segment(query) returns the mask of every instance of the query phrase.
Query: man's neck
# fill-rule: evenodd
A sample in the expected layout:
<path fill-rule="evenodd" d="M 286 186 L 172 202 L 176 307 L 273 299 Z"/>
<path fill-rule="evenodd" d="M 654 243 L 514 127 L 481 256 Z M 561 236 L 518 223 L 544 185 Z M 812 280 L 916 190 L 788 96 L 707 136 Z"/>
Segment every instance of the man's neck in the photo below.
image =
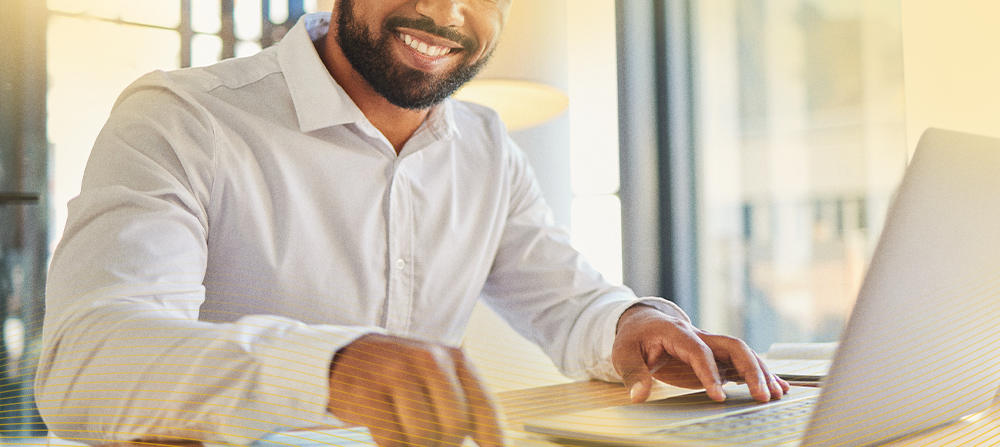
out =
<path fill-rule="evenodd" d="M 402 108 L 392 104 L 376 92 L 360 74 L 355 71 L 337 44 L 334 36 L 328 34 L 324 39 L 320 55 L 329 72 L 376 129 L 380 131 L 389 141 L 398 155 L 405 144 L 419 128 L 429 113 L 429 109 L 416 111 Z"/>

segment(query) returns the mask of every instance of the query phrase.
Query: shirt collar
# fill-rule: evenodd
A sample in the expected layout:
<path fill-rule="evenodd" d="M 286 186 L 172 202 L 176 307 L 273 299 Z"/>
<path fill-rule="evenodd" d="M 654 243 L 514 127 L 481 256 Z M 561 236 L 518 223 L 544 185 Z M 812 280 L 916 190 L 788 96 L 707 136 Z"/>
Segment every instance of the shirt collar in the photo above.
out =
<path fill-rule="evenodd" d="M 301 131 L 308 132 L 327 127 L 357 122 L 362 128 L 372 127 L 368 120 L 339 84 L 334 80 L 320 58 L 313 43 L 327 34 L 331 19 L 330 11 L 304 15 L 279 43 L 279 63 L 286 79 Z M 439 139 L 449 139 L 459 135 L 454 119 L 453 100 L 449 99 L 433 107 L 424 125 Z"/>
<path fill-rule="evenodd" d="M 313 42 L 326 34 L 330 21 L 330 12 L 307 14 L 290 30 L 278 45 L 279 62 L 290 92 L 300 127 L 304 133 L 327 127 L 367 120 L 340 85 L 334 80 L 318 55 Z"/>

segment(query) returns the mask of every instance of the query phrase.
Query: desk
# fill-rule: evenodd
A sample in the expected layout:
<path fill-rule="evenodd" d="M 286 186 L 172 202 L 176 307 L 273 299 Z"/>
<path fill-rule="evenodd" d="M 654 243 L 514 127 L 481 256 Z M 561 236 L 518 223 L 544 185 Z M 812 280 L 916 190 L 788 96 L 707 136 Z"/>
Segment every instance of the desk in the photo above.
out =
<path fill-rule="evenodd" d="M 560 445 L 546 440 L 540 436 L 523 431 L 523 422 L 529 418 L 560 414 L 571 411 L 595 409 L 629 403 L 628 394 L 621 385 L 595 381 L 586 381 L 497 393 L 497 401 L 507 416 L 508 427 L 508 442 L 511 447 L 556 447 Z M 996 404 L 986 411 L 927 433 L 914 435 L 885 445 L 890 447 L 941 446 L 966 446 L 991 445 L 1000 442 L 1000 404 Z M 203 444 L 195 442 L 181 443 L 125 443 L 109 444 L 103 447 L 215 447 L 214 444 Z M 683 390 L 660 384 L 654 387 L 651 399 L 660 399 L 682 394 Z M 73 447 L 81 444 L 54 440 L 49 447 Z"/>
<path fill-rule="evenodd" d="M 523 431 L 523 423 L 527 418 L 542 417 L 578 410 L 584 410 L 628 404 L 628 394 L 621 385 L 594 381 L 586 381 L 522 390 L 498 393 L 498 402 L 506 412 L 509 426 L 508 441 L 512 447 L 550 447 L 560 445 L 544 440 L 539 436 Z M 1000 403 L 981 413 L 926 433 L 918 434 L 883 445 L 891 447 L 916 446 L 966 446 L 989 445 L 1000 443 Z M 666 398 L 681 393 L 678 389 L 667 386 L 656 386 L 650 399 Z"/>

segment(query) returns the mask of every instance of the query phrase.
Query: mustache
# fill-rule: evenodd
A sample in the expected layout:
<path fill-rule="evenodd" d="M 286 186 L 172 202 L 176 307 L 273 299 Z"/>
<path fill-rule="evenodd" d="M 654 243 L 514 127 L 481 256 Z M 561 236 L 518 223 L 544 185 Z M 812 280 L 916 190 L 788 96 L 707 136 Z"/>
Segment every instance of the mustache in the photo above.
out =
<path fill-rule="evenodd" d="M 408 28 L 421 31 L 456 42 L 462 46 L 467 51 L 474 51 L 478 46 L 478 42 L 474 39 L 459 32 L 452 28 L 437 26 L 432 19 L 428 17 L 413 18 L 398 16 L 394 16 L 386 20 L 385 25 L 386 29 Z"/>

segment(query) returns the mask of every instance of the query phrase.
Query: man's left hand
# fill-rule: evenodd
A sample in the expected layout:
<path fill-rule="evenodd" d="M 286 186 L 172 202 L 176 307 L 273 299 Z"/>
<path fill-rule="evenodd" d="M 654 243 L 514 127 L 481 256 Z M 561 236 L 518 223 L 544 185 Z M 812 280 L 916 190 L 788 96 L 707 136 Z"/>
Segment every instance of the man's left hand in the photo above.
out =
<path fill-rule="evenodd" d="M 669 384 L 686 388 L 705 388 L 712 400 L 723 401 L 726 397 L 721 387 L 724 381 L 746 382 L 755 400 L 762 402 L 781 398 L 789 389 L 788 383 L 770 373 L 762 360 L 741 340 L 727 336 L 710 334 L 695 327 L 682 318 L 669 315 L 649 306 L 640 304 L 630 308 L 620 317 L 612 354 L 613 364 L 630 393 L 633 403 L 646 402 L 651 392 L 653 378 Z"/>

